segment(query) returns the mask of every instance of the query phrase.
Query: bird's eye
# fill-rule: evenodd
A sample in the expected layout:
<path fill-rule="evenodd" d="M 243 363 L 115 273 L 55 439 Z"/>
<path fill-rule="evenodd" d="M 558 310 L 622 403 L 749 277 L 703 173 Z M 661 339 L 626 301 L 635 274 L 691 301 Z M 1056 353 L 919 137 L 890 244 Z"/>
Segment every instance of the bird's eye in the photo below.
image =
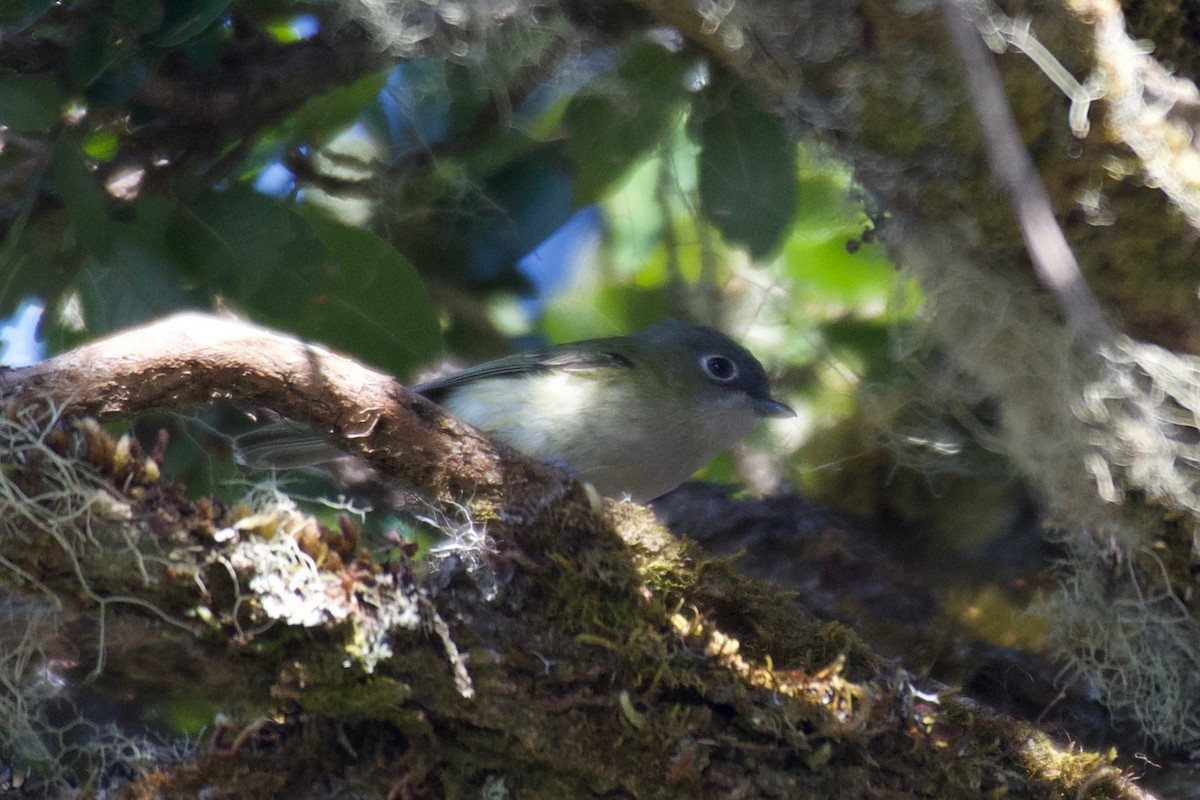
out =
<path fill-rule="evenodd" d="M 729 382 L 737 378 L 738 374 L 737 365 L 730 359 L 724 356 L 713 354 L 702 356 L 700 361 L 702 368 L 709 377 L 722 383 Z"/>

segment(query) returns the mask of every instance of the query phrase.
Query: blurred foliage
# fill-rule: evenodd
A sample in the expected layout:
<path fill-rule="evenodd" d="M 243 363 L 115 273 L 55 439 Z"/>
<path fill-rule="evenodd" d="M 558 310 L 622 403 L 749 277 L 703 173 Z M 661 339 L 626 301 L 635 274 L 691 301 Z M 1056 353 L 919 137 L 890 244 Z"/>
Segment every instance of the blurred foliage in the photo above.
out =
<path fill-rule="evenodd" d="M 561 341 L 634 329 L 673 314 L 725 328 L 767 363 L 782 396 L 802 411 L 799 420 L 771 421 L 748 444 L 791 466 L 781 477 L 813 486 L 830 453 L 813 438 L 855 416 L 859 382 L 889 379 L 889 328 L 909 319 L 920 303 L 914 289 L 898 284 L 845 167 L 795 145 L 793 131 L 747 87 L 716 69 L 671 32 L 649 30 L 585 51 L 557 49 L 535 31 L 490 42 L 487 53 L 468 59 L 433 54 L 381 63 L 373 49 L 330 86 L 304 71 L 313 43 L 354 48 L 333 3 L 130 0 L 61 4 L 0 2 L 0 25 L 14 46 L 0 56 L 0 318 L 34 297 L 47 309 L 39 332 L 53 350 L 184 307 L 222 307 L 331 345 L 407 379 L 442 353 L 472 361 L 543 340 Z M 255 97 L 261 72 L 292 57 L 297 65 L 270 111 Z M 179 464 L 197 464 L 186 448 L 211 437 L 177 431 Z M 708 474 L 731 479 L 748 456 L 716 461 Z M 192 472 L 196 490 L 212 488 L 209 480 Z M 782 475 L 751 480 L 760 489 Z"/>

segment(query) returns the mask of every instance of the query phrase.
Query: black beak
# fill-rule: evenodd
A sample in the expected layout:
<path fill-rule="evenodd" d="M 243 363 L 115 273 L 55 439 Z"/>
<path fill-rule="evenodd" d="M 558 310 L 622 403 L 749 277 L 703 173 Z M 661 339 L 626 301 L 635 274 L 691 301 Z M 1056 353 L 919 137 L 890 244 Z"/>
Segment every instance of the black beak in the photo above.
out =
<path fill-rule="evenodd" d="M 779 418 L 796 417 L 795 411 L 785 404 L 769 397 L 754 399 L 754 408 L 757 415 L 763 417 Z"/>

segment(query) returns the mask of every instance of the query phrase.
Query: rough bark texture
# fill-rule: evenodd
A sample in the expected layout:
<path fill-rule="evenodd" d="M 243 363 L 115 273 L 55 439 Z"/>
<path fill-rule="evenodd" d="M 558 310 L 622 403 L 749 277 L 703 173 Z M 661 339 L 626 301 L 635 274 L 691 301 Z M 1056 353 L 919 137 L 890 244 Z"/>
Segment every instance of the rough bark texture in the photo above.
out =
<path fill-rule="evenodd" d="M 126 418 L 149 411 L 209 405 L 222 399 L 248 406 L 263 405 L 324 431 L 402 484 L 416 487 L 436 501 L 473 496 L 482 504 L 522 498 L 532 491 L 565 490 L 565 478 L 484 437 L 386 375 L 323 348 L 229 319 L 199 313 L 182 314 L 93 342 L 38 365 L 0 375 L 0 390 L 22 405 L 44 399 L 60 411 L 93 415 L 102 419 Z"/>
<path fill-rule="evenodd" d="M 503 788 L 525 797 L 933 796 L 976 798 L 981 790 L 1032 798 L 1091 792 L 1110 797 L 1143 796 L 1105 757 L 1066 754 L 1024 725 L 996 715 L 878 661 L 843 626 L 806 622 L 778 591 L 737 577 L 725 562 L 693 559 L 643 508 L 614 502 L 596 509 L 578 487 L 485 440 L 380 376 L 324 351 L 233 322 L 186 314 L 0 377 L 6 408 L 0 572 L 11 587 L 37 588 L 61 605 L 104 612 L 104 628 L 90 628 L 87 614 L 42 645 L 68 677 L 104 662 L 100 680 L 71 690 L 81 707 L 133 697 L 142 703 L 167 702 L 184 676 L 188 692 L 243 714 L 217 730 L 211 747 L 185 757 L 141 744 L 139 759 L 85 746 L 75 758 L 138 773 L 124 797 L 186 797 L 203 789 L 237 797 L 323 796 L 346 786 L 367 797 L 474 796 Z M 356 548 L 353 527 L 332 531 L 278 502 L 240 510 L 183 500 L 177 489 L 161 485 L 153 462 L 89 424 L 62 423 L 46 430 L 43 400 L 63 413 L 83 408 L 106 416 L 242 396 L 291 411 L 362 451 L 386 477 L 404 477 L 451 521 L 457 507 L 446 491 L 479 480 L 476 500 L 492 501 L 490 476 L 511 470 L 556 496 L 513 513 L 507 503 L 475 507 L 458 522 L 489 528 L 493 544 L 460 551 L 478 558 L 473 570 L 429 574 L 402 560 L 381 564 Z M 366 412 L 375 420 L 368 432 L 347 423 Z M 299 407 L 316 387 L 330 400 Z M 493 600 L 480 593 L 484 584 L 500 592 Z M 450 466 L 427 464 L 447 453 Z"/>

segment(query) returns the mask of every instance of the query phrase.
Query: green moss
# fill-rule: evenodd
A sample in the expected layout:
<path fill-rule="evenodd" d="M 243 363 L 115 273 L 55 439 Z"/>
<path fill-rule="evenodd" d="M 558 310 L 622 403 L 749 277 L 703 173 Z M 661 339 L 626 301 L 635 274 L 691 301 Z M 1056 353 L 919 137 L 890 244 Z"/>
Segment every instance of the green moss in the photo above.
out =
<path fill-rule="evenodd" d="M 414 712 L 405 710 L 405 705 L 412 695 L 411 687 L 400 681 L 390 677 L 374 675 L 366 676 L 357 676 L 345 670 L 344 679 L 336 682 L 325 682 L 301 691 L 298 701 L 308 712 L 331 718 L 354 722 L 363 721 L 384 721 L 395 725 L 403 731 L 412 728 Z"/>

